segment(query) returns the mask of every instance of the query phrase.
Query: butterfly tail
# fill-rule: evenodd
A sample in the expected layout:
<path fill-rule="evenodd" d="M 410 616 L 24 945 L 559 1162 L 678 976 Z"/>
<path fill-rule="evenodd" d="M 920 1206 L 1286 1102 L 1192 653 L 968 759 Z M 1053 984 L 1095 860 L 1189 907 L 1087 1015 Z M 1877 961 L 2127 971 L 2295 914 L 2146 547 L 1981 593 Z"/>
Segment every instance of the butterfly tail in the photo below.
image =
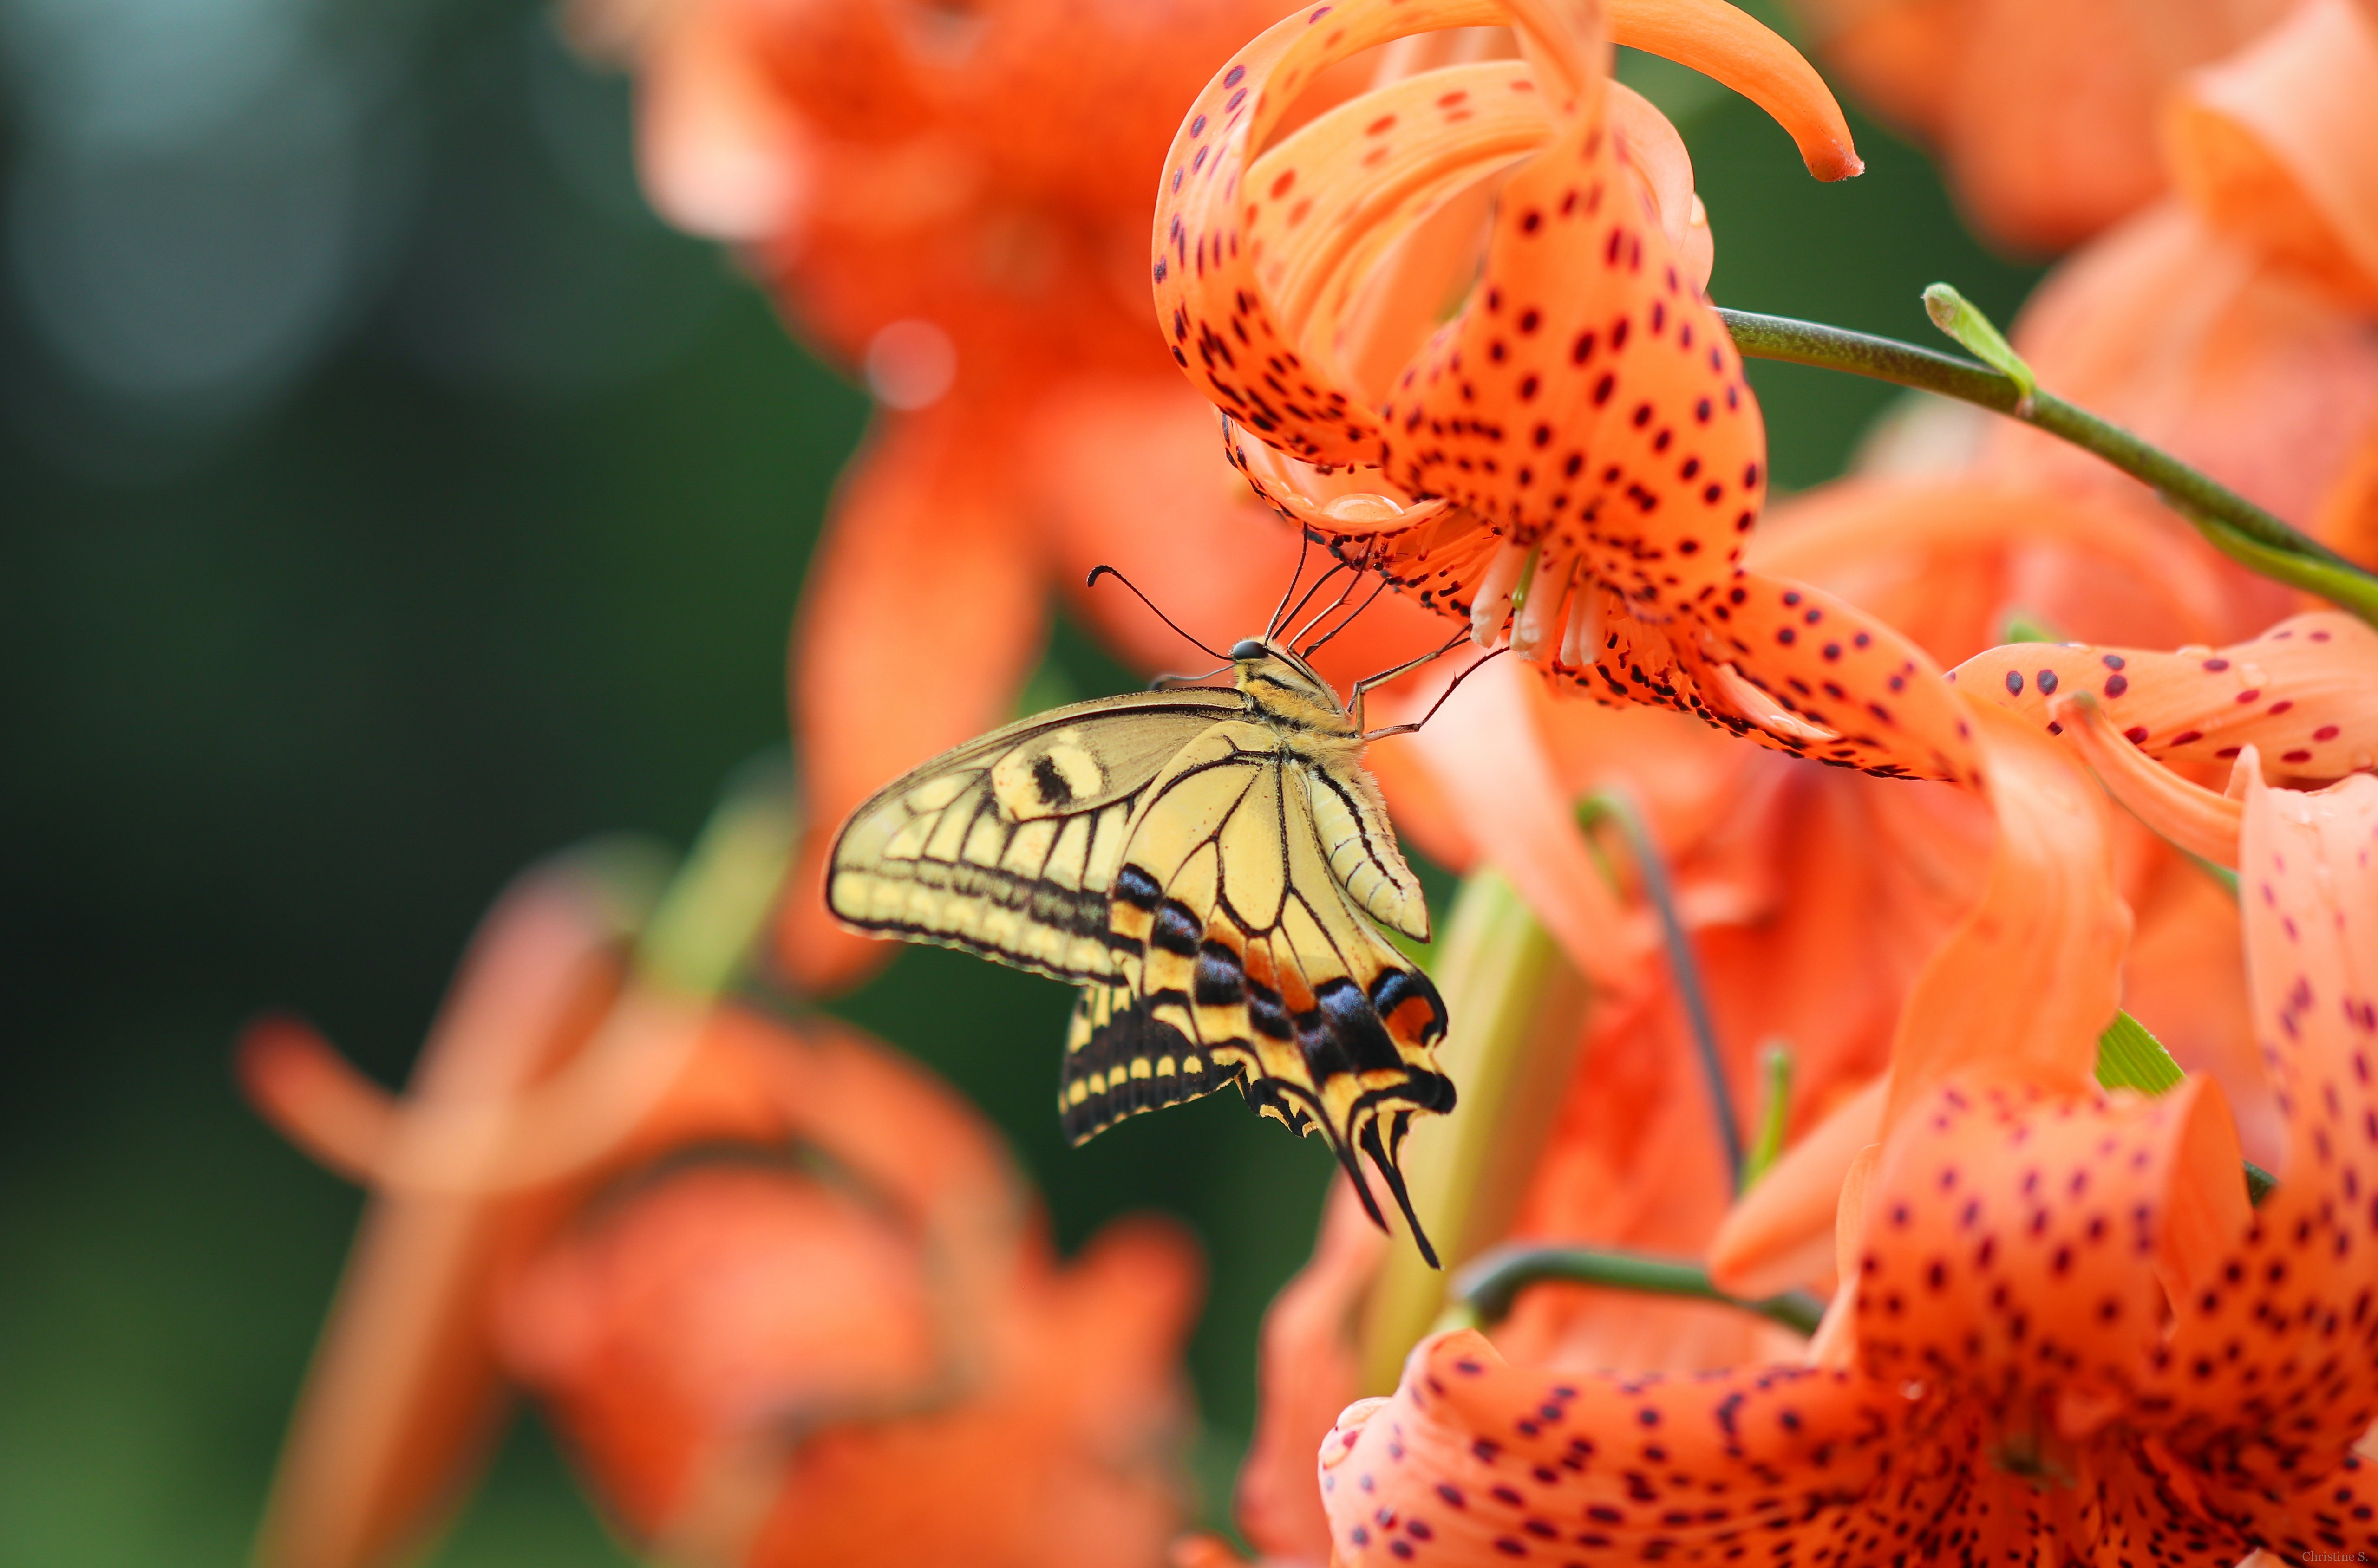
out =
<path fill-rule="evenodd" d="M 1361 1135 L 1361 1146 L 1378 1171 L 1399 1209 L 1421 1257 L 1433 1269 L 1442 1269 L 1443 1265 L 1415 1213 L 1398 1160 L 1383 1145 L 1378 1117 L 1368 1120 Z M 1381 1222 L 1378 1211 L 1364 1190 L 1363 1199 L 1375 1222 Z M 1399 1123 L 1408 1119 L 1409 1113 L 1399 1113 Z M 1350 1169 L 1354 1167 L 1350 1155 L 1347 1161 Z M 1396 1143 L 1401 1142 L 1399 1128 Z M 1357 1189 L 1363 1186 L 1358 1175 Z"/>

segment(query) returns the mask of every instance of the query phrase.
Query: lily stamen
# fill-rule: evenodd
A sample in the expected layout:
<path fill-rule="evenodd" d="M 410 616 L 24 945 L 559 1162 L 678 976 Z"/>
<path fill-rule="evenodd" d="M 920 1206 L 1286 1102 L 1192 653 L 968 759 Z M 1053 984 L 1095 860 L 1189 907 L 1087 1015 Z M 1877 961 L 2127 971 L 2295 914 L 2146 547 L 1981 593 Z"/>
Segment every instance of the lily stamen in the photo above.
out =
<path fill-rule="evenodd" d="M 1519 658 L 1532 659 L 1552 641 L 1555 628 L 1562 626 L 1562 610 L 1576 583 L 1578 567 L 1574 563 L 1565 576 L 1548 578 L 1539 566 L 1531 568 L 1518 602 L 1519 606 L 1511 636 L 1511 651 Z"/>
<path fill-rule="evenodd" d="M 1603 640 L 1602 594 L 1596 584 L 1587 581 L 1577 586 L 1569 604 L 1560 648 L 1559 664 L 1571 670 L 1580 670 L 1595 660 L 1595 651 Z"/>
<path fill-rule="evenodd" d="M 1483 573 L 1471 606 L 1471 618 L 1473 638 L 1482 648 L 1495 648 L 1511 618 L 1515 595 L 1519 593 L 1536 559 L 1537 548 L 1507 538 L 1503 541 Z"/>

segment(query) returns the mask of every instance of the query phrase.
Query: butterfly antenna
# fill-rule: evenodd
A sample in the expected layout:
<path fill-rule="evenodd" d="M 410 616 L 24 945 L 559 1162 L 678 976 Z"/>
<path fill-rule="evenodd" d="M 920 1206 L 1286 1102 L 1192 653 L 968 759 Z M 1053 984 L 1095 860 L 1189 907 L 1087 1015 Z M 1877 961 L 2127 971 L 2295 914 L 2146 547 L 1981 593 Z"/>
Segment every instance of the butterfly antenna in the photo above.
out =
<path fill-rule="evenodd" d="M 1339 622 L 1311 644 L 1300 651 L 1300 656 L 1309 659 L 1329 641 L 1348 628 L 1375 603 L 1389 585 L 1387 578 L 1381 577 L 1370 594 Z"/>
<path fill-rule="evenodd" d="M 1352 571 L 1347 585 L 1335 601 L 1318 612 L 1291 636 L 1288 640 L 1291 646 L 1346 604 L 1361 587 L 1361 575 L 1359 571 Z"/>
<path fill-rule="evenodd" d="M 1367 733 L 1360 738 L 1366 741 L 1416 732 L 1429 721 L 1453 693 L 1471 675 L 1508 650 L 1507 645 L 1493 650 L 1472 663 L 1457 675 L 1420 720 Z M 1388 678 L 1413 666 L 1408 665 L 1374 680 Z M 1465 631 L 1452 640 L 1458 642 L 1471 635 Z M 1432 658 L 1450 650 L 1454 643 L 1450 642 Z M 1367 688 L 1371 682 L 1357 687 L 1358 693 Z"/>
<path fill-rule="evenodd" d="M 1102 576 L 1111 575 L 1137 597 L 1170 628 L 1208 656 L 1228 662 L 1228 655 L 1208 646 L 1178 626 L 1125 576 L 1111 565 L 1101 563 L 1091 570 L 1086 581 L 1086 588 L 1094 587 Z"/>
<path fill-rule="evenodd" d="M 1267 621 L 1264 635 L 1267 641 L 1278 628 L 1290 599 L 1294 594 L 1312 541 L 1311 533 L 1300 526 L 1300 547 L 1294 572 L 1271 618 Z"/>
<path fill-rule="evenodd" d="M 1349 569 L 1342 562 L 1335 563 L 1311 584 L 1280 623 L 1284 625 L 1303 615 L 1307 605 L 1322 588 L 1340 571 Z M 1294 640 L 1291 636 L 1288 640 L 1292 643 Z"/>

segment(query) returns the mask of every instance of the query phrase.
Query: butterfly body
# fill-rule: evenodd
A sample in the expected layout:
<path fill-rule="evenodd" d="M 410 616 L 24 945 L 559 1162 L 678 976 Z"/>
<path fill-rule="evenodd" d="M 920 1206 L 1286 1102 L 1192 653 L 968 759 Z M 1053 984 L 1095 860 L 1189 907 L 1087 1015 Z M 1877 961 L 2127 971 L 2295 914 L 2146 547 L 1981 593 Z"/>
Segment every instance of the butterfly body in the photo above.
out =
<path fill-rule="evenodd" d="M 1361 716 L 1294 652 L 1252 639 L 1232 648 L 1233 686 L 1134 693 L 1055 710 L 958 748 L 889 785 L 852 815 L 828 870 L 828 903 L 838 917 L 860 928 L 949 945 L 1079 985 L 1058 1100 L 1067 1135 L 1078 1143 L 1123 1117 L 1237 1084 L 1259 1111 L 1327 1139 L 1377 1216 L 1355 1155 L 1367 1155 L 1410 1218 L 1397 1156 L 1414 1114 L 1450 1110 L 1455 1091 L 1433 1059 L 1447 1017 L 1434 985 L 1379 933 L 1373 922 L 1424 941 L 1431 927 L 1421 888 L 1399 851 L 1377 786 L 1363 765 Z"/>

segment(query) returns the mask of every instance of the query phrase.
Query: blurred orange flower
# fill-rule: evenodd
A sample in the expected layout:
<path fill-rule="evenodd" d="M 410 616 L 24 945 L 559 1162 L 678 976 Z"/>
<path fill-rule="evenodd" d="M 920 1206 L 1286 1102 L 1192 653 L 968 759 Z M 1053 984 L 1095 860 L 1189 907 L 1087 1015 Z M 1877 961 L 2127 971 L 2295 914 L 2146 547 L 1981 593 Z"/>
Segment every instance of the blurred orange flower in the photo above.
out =
<path fill-rule="evenodd" d="M 2016 323 L 2013 340 L 2045 386 L 2108 417 L 2359 560 L 2378 564 L 2378 18 L 2348 0 L 2305 0 L 2282 23 L 2231 56 L 2178 80 L 2162 114 L 2162 156 L 2176 190 L 2073 257 L 2041 286 Z M 2092 459 L 2018 425 L 1992 428 L 1976 466 L 2004 483 L 2100 490 L 2152 510 L 2144 491 Z M 2289 609 L 2288 592 L 2230 569 L 2257 627 Z M 2173 525 L 2174 548 L 2206 552 Z"/>
<path fill-rule="evenodd" d="M 1903 1013 L 1880 1141 L 1852 1160 L 1838 1224 L 1844 1281 L 1808 1364 L 1755 1365 L 1688 1379 L 1514 1368 L 1472 1332 L 1439 1335 L 1415 1349 L 1397 1394 L 1350 1407 L 1319 1456 L 1333 1542 L 1342 1562 L 1487 1562 L 1549 1550 L 1580 1561 L 1769 1552 L 1864 1562 L 1895 1555 L 2089 1559 L 2106 1551 L 2229 1562 L 2250 1550 L 2369 1548 L 2366 1470 L 2349 1450 L 2378 1408 L 2378 1321 L 2370 1311 L 2378 1267 L 2360 1168 L 2378 1104 L 2356 1063 L 2377 1041 L 2378 781 L 2358 775 L 2316 795 L 2276 789 L 2247 775 L 2239 848 L 2256 1033 L 2284 1089 L 2288 1144 L 2281 1185 L 2259 1211 L 2249 1210 L 2221 1093 L 2201 1078 L 2156 1100 L 2098 1091 L 2090 1075 L 2131 922 L 2115 891 L 2104 809 L 2068 756 L 2017 718 L 1976 708 L 2000 844 L 1983 903 L 1928 967 Z"/>
<path fill-rule="evenodd" d="M 981 1119 L 926 1074 L 854 1032 L 818 1019 L 794 1025 L 626 983 L 604 890 L 567 865 L 525 877 L 487 918 L 404 1099 L 367 1084 L 304 1025 L 278 1020 L 249 1034 L 240 1061 L 251 1097 L 296 1141 L 376 1192 L 293 1425 L 258 1552 L 270 1568 L 355 1568 L 399 1560 L 443 1525 L 484 1456 L 513 1386 L 535 1394 L 622 1529 L 671 1560 L 745 1563 L 1136 1564 L 1155 1561 L 1182 1518 L 1181 1446 L 1189 1412 L 1177 1362 L 1200 1287 L 1195 1247 L 1172 1227 L 1141 1219 L 1113 1226 L 1071 1265 L 1056 1263 L 1027 1189 Z"/>
<path fill-rule="evenodd" d="M 2152 200 L 2167 185 L 2156 154 L 2156 115 L 2164 90 L 2185 70 L 2229 53 L 2286 13 L 2289 0 L 2161 0 L 2151 7 L 2104 0 L 1790 0 L 1811 31 L 1813 47 L 1880 114 L 1935 147 L 1965 214 L 1985 234 L 2003 245 L 2054 251 L 2088 238 Z"/>

